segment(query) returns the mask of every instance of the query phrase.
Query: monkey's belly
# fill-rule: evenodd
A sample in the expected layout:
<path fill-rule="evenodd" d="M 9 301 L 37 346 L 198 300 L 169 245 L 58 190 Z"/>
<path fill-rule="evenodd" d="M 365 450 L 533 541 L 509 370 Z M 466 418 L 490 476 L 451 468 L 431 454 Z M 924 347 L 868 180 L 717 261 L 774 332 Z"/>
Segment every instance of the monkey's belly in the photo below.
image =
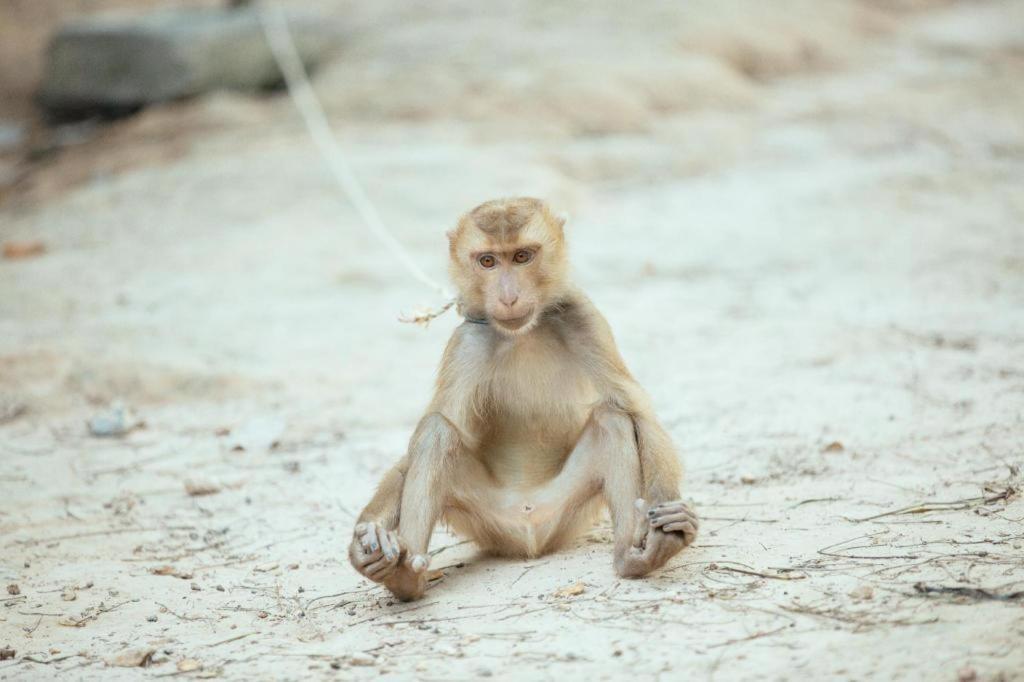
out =
<path fill-rule="evenodd" d="M 558 549 L 594 525 L 602 507 L 602 500 L 596 496 L 567 510 L 564 505 L 543 504 L 534 506 L 535 496 L 526 494 L 513 499 L 505 496 L 506 505 L 490 507 L 482 511 L 468 512 L 460 508 L 450 508 L 445 511 L 445 520 L 454 532 L 463 537 L 474 540 L 482 550 L 494 555 L 524 558 L 533 558 Z"/>
<path fill-rule="evenodd" d="M 534 557 L 558 548 L 592 525 L 601 507 L 600 486 L 588 483 L 586 473 L 568 463 L 565 446 L 542 447 L 542 443 L 534 442 L 505 443 L 490 450 L 485 465 L 486 473 L 470 483 L 472 504 L 454 506 L 446 511 L 446 519 L 451 527 L 461 535 L 474 539 L 482 548 L 492 553 L 508 556 Z"/>

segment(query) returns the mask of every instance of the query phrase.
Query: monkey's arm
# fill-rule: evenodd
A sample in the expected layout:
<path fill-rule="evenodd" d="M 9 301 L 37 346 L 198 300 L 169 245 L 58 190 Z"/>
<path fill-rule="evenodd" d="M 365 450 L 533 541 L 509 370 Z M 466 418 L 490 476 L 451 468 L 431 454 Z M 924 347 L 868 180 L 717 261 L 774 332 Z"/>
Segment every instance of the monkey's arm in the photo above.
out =
<path fill-rule="evenodd" d="M 650 504 L 679 499 L 682 478 L 682 467 L 672 440 L 658 420 L 646 392 L 632 376 L 621 356 L 608 323 L 586 296 L 579 292 L 573 292 L 569 328 L 584 336 L 573 340 L 573 348 L 588 349 L 586 360 L 599 391 L 606 403 L 628 415 L 632 421 L 640 460 L 643 483 L 642 488 L 643 498 Z"/>
<path fill-rule="evenodd" d="M 400 515 L 401 497 L 406 473 L 408 469 L 408 455 L 406 455 L 387 472 L 379 484 L 373 497 L 360 514 L 358 519 L 358 523 L 375 522 L 388 530 L 397 528 Z"/>

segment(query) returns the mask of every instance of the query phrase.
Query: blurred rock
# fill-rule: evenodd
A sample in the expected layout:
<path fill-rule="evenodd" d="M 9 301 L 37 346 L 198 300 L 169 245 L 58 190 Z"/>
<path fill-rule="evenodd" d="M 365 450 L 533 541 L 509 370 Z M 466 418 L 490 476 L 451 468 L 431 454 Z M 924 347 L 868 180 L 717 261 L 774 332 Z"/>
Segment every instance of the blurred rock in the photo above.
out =
<path fill-rule="evenodd" d="M 49 46 L 47 63 L 38 98 L 41 105 L 55 116 L 74 116 L 92 113 L 127 114 L 145 105 L 177 99 L 212 90 L 227 89 L 253 91 L 278 85 L 282 77 L 268 46 L 255 9 L 187 9 L 155 12 L 135 17 L 112 14 L 69 23 L 56 34 Z M 288 19 L 293 38 L 307 68 L 314 68 L 331 45 L 334 35 L 319 19 L 305 14 Z"/>

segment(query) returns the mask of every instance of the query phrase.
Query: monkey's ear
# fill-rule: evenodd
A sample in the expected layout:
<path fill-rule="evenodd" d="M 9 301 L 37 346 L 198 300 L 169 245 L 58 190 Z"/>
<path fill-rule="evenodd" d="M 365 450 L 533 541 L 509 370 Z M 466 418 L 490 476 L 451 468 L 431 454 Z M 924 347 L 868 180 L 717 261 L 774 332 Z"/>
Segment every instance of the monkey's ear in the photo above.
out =
<path fill-rule="evenodd" d="M 570 217 L 568 211 L 558 211 L 553 217 L 560 227 L 564 227 Z"/>
<path fill-rule="evenodd" d="M 456 232 L 454 229 L 450 229 L 445 232 L 446 236 L 447 237 L 449 242 L 450 242 L 454 241 Z"/>

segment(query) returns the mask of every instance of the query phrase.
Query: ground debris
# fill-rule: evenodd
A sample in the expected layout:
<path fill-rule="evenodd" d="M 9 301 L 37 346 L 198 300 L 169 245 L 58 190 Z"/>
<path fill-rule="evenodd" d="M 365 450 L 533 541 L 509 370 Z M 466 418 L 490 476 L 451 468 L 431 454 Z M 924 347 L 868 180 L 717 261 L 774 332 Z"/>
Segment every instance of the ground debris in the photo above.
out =
<path fill-rule="evenodd" d="M 194 480 L 191 479 L 184 482 L 184 487 L 187 494 L 194 497 L 211 495 L 219 493 L 222 488 L 214 482 Z"/>
<path fill-rule="evenodd" d="M 913 586 L 916 593 L 923 595 L 948 595 L 974 601 L 992 600 L 997 601 L 1013 601 L 1024 600 L 1024 590 L 1021 590 L 1003 594 L 984 588 L 956 586 L 932 585 L 917 581 Z"/>
<path fill-rule="evenodd" d="M 20 594 L 21 592 L 19 585 L 14 583 L 7 585 L 6 589 L 8 594 L 15 596 Z"/>
<path fill-rule="evenodd" d="M 46 251 L 46 246 L 44 242 L 37 240 L 31 240 L 27 241 L 13 241 L 4 243 L 2 251 L 4 259 L 14 260 L 25 259 L 43 255 Z"/>
<path fill-rule="evenodd" d="M 141 648 L 128 649 L 119 653 L 107 660 L 107 665 L 118 667 L 148 667 L 152 662 L 152 657 L 156 652 L 156 648 L 146 647 Z"/>
<path fill-rule="evenodd" d="M 181 579 L 190 580 L 193 576 L 193 572 L 178 569 L 171 565 L 167 564 L 155 567 L 149 570 L 153 575 L 168 576 L 176 577 Z"/>
<path fill-rule="evenodd" d="M 581 582 L 577 582 L 573 584 L 559 589 L 554 592 L 552 596 L 563 598 L 577 596 L 584 593 L 586 589 L 585 585 Z"/>
<path fill-rule="evenodd" d="M 119 437 L 139 428 L 143 428 L 145 424 L 134 416 L 129 409 L 119 402 L 114 402 L 107 411 L 96 414 L 86 423 L 92 436 L 103 438 Z"/>
<path fill-rule="evenodd" d="M 366 667 L 375 665 L 377 661 L 373 655 L 365 652 L 358 652 L 351 654 L 348 658 L 348 663 L 353 666 L 359 666 Z"/>
<path fill-rule="evenodd" d="M 13 659 L 16 654 L 16 650 L 9 646 L 0 647 L 0 661 L 4 660 Z"/>
<path fill-rule="evenodd" d="M 176 667 L 179 672 L 191 672 L 201 670 L 203 666 L 197 659 L 182 659 L 177 663 Z"/>

